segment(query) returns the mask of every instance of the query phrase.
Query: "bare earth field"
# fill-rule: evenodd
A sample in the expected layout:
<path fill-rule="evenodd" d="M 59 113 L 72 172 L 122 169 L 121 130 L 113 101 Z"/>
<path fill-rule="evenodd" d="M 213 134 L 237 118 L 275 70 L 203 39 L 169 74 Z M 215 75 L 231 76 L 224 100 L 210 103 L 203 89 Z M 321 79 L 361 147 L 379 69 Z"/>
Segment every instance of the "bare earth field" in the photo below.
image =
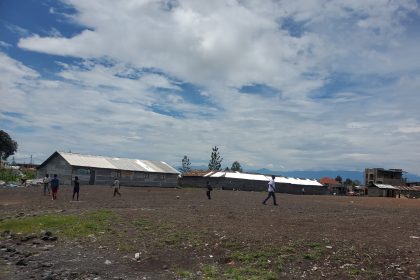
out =
<path fill-rule="evenodd" d="M 12 189 L 0 189 L 0 279 L 354 279 L 420 279 L 420 200 L 359 197 L 305 196 L 277 194 L 279 206 L 261 204 L 267 193 L 214 190 L 211 201 L 207 200 L 204 189 L 121 188 L 122 197 L 112 197 L 113 189 L 106 186 L 81 186 L 80 202 L 71 202 L 71 187 L 62 187 L 59 192 L 59 200 L 55 201 L 43 195 L 40 187 Z"/>

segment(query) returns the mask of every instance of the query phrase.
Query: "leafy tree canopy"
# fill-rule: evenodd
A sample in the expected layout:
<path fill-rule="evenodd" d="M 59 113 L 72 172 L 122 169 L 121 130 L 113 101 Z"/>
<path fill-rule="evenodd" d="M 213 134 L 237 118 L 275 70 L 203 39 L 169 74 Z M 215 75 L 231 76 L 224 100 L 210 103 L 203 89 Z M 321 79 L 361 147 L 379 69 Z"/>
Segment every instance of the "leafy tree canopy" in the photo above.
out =
<path fill-rule="evenodd" d="M 233 171 L 237 171 L 241 172 L 243 171 L 241 166 L 239 162 L 238 161 L 234 161 L 231 167 L 232 172 Z"/>
<path fill-rule="evenodd" d="M 342 183 L 342 181 L 343 181 L 341 176 L 338 175 L 335 179 L 337 182 Z"/>
<path fill-rule="evenodd" d="M 220 154 L 217 146 L 214 146 L 212 149 L 211 158 L 208 165 L 209 170 L 212 170 L 217 171 L 221 170 L 221 163 L 223 159 L 223 158 L 220 157 Z"/>
<path fill-rule="evenodd" d="M 14 154 L 17 150 L 18 146 L 17 142 L 13 140 L 12 139 L 6 131 L 0 130 L 0 158 L 1 160 L 5 160 L 10 156 Z"/>
<path fill-rule="evenodd" d="M 180 173 L 186 173 L 190 171 L 191 171 L 191 164 L 189 158 L 185 155 L 182 160 L 182 166 L 180 171 L 182 172 Z"/>

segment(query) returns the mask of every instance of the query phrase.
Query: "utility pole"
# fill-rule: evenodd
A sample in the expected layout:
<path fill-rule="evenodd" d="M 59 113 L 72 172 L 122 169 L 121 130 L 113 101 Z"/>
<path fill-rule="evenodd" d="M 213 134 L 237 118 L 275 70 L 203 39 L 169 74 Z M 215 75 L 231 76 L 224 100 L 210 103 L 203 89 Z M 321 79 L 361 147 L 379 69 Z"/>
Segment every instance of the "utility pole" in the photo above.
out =
<path fill-rule="evenodd" d="M 30 157 L 30 165 L 32 165 L 32 154 Z"/>

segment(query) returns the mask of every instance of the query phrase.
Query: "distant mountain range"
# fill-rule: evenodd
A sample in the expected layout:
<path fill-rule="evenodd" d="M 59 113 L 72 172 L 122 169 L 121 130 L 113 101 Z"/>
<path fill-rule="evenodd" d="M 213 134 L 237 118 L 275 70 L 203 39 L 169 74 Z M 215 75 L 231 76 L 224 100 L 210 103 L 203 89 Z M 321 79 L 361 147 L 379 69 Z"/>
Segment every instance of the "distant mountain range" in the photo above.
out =
<path fill-rule="evenodd" d="M 309 171 L 275 171 L 268 169 L 262 168 L 264 169 L 252 170 L 244 170 L 244 172 L 257 173 L 269 175 L 275 175 L 287 177 L 303 178 L 314 179 L 319 179 L 325 177 L 336 178 L 337 176 L 341 176 L 343 180 L 348 178 L 352 180 L 359 180 L 364 185 L 364 171 L 333 170 Z M 410 182 L 420 182 L 420 176 L 414 174 L 408 173 L 404 173 L 404 177 Z M 207 166 L 195 166 L 191 169 L 207 170 Z"/>

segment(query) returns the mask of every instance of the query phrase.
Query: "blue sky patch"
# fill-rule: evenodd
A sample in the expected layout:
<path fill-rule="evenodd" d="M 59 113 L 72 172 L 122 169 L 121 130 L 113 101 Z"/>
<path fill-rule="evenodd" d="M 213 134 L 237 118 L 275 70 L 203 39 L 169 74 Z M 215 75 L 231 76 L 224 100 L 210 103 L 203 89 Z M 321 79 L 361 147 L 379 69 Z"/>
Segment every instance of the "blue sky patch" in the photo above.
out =
<path fill-rule="evenodd" d="M 24 114 L 16 112 L 6 112 L 8 111 L 2 113 L 3 115 L 15 118 L 23 118 L 24 116 Z"/>
<path fill-rule="evenodd" d="M 281 29 L 285 30 L 293 37 L 301 37 L 305 31 L 304 23 L 295 21 L 293 17 L 288 17 L 281 20 L 280 25 Z"/>
<path fill-rule="evenodd" d="M 279 95 L 281 92 L 278 90 L 272 87 L 268 86 L 264 84 L 251 84 L 253 85 L 248 85 L 244 86 L 239 89 L 239 92 L 249 94 L 259 95 L 267 97 L 273 97 Z"/>

